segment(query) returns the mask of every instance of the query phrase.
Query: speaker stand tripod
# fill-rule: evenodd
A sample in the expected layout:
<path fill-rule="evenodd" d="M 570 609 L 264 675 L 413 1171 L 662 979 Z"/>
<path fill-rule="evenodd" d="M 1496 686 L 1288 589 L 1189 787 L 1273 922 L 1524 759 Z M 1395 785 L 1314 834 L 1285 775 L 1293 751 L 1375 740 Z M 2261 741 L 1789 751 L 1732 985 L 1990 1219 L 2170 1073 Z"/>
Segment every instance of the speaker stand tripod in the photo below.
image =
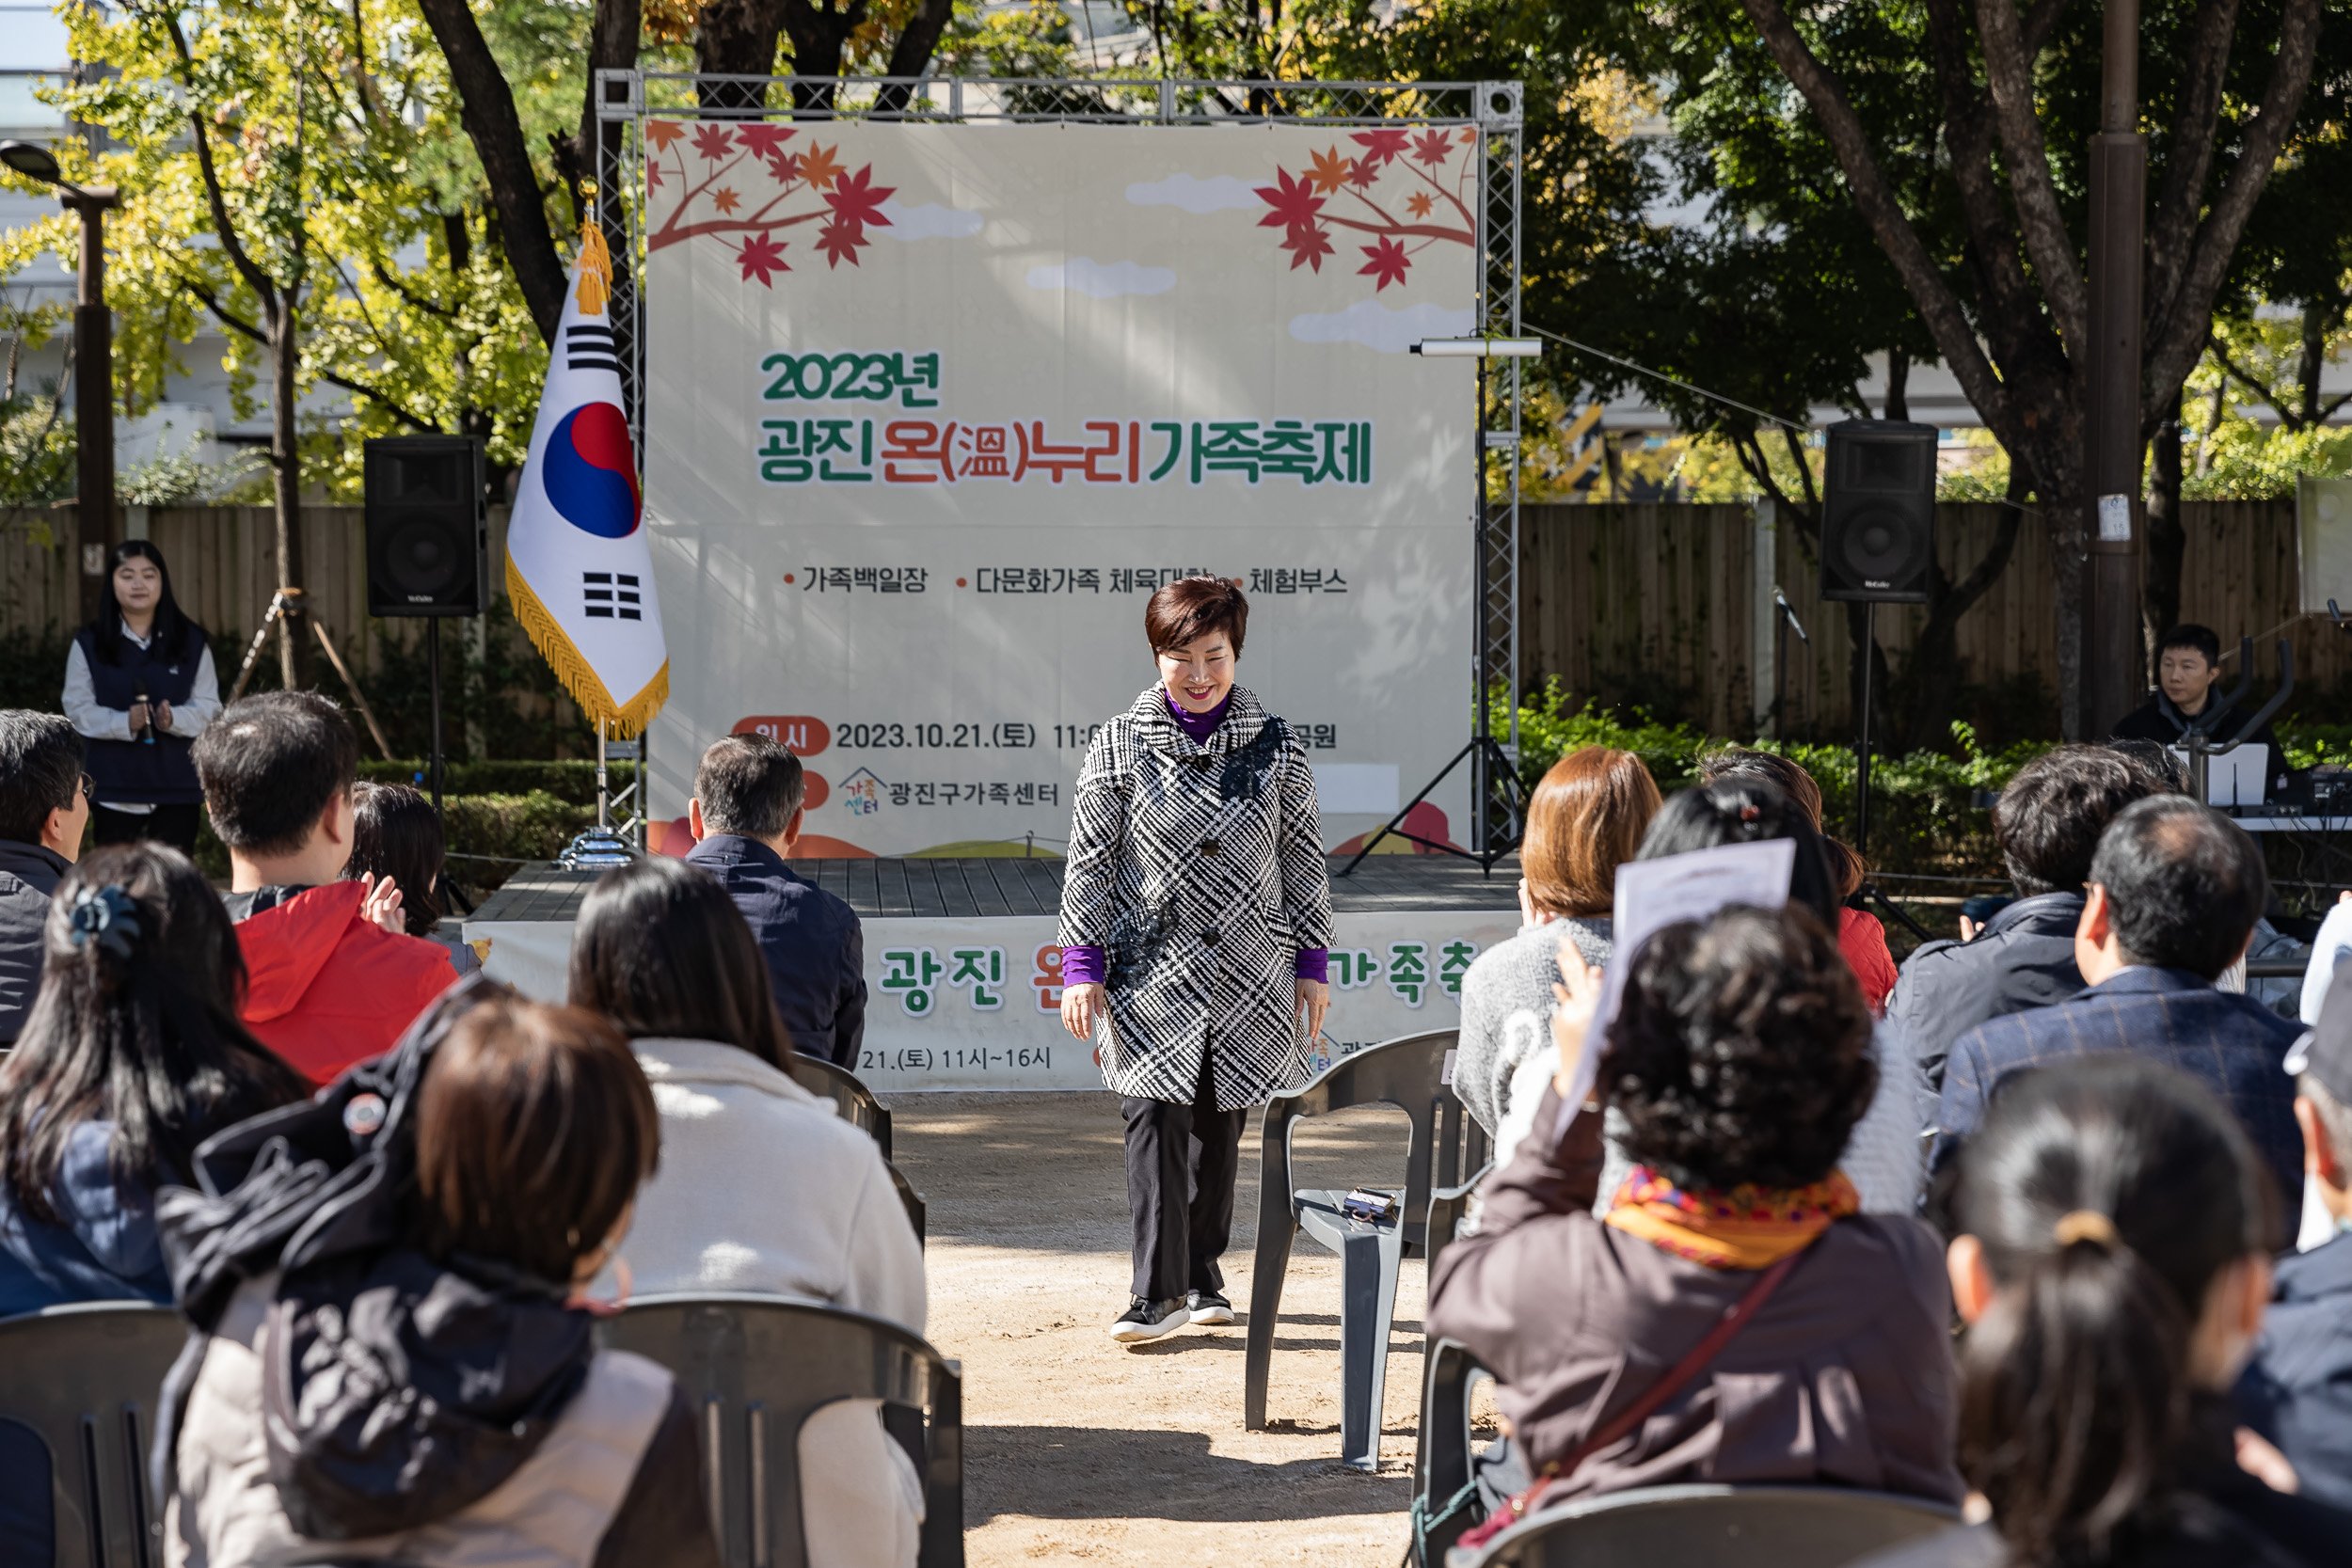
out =
<path fill-rule="evenodd" d="M 1499 743 L 1484 733 L 1466 744 L 1387 825 L 1368 835 L 1358 852 L 1336 875 L 1347 877 L 1383 837 L 1393 835 L 1428 849 L 1474 861 L 1488 874 L 1498 861 L 1519 847 L 1523 834 L 1525 805 L 1518 772 Z M 1476 756 L 1491 780 L 1500 782 L 1511 808 L 1511 830 L 1501 841 L 1483 851 L 1470 851 L 1405 831 L 1400 824 L 1462 763 Z M 1471 810 L 1483 813 L 1488 802 L 1474 799 Z"/>
<path fill-rule="evenodd" d="M 241 697 L 271 632 L 283 616 L 299 608 L 294 601 L 305 597 L 305 590 L 291 585 L 277 590 L 250 643 L 227 700 L 231 705 Z M 392 752 L 359 686 L 342 658 L 326 628 L 314 613 L 307 619 L 327 657 L 359 709 L 381 755 L 389 761 Z"/>

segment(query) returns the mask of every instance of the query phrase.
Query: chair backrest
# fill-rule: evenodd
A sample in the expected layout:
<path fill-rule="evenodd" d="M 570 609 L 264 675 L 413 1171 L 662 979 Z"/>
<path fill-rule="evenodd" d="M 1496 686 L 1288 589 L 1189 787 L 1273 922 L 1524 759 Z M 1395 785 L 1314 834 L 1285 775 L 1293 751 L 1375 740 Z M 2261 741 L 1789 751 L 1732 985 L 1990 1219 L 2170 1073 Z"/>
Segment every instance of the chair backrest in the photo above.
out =
<path fill-rule="evenodd" d="M 55 1568 L 161 1568 L 161 1510 L 147 1487 L 147 1464 L 160 1385 L 187 1340 L 187 1327 L 175 1311 L 143 1303 L 73 1304 L 0 1322 L 0 1483 L 24 1504 L 45 1511 Z"/>
<path fill-rule="evenodd" d="M 839 1116 L 875 1139 L 885 1161 L 894 1159 L 891 1114 L 858 1077 L 836 1065 L 795 1053 L 791 1059 L 790 1075 L 801 1087 L 811 1094 L 833 1101 Z"/>
<path fill-rule="evenodd" d="M 1666 1568 L 1737 1561 L 1740 1568 L 1839 1568 L 1873 1552 L 1943 1530 L 1959 1522 L 1957 1510 L 1926 1499 L 1834 1487 L 1671 1485 L 1615 1492 L 1543 1510 L 1495 1539 L 1479 1561 L 1482 1568 Z"/>
<path fill-rule="evenodd" d="M 961 1370 L 924 1340 L 884 1319 L 755 1294 L 645 1297 L 598 1326 L 602 1342 L 644 1355 L 670 1370 L 697 1415 L 711 1519 L 729 1568 L 798 1568 L 806 1561 L 797 1469 L 798 1437 L 803 1424 L 818 1407 L 847 1399 L 876 1399 L 921 1420 L 923 1452 L 915 1456 L 926 1485 L 928 1508 L 918 1561 L 921 1568 L 959 1568 L 963 1560 Z"/>
<path fill-rule="evenodd" d="M 1471 1481 L 1474 1442 L 1470 1405 L 1477 1381 L 1492 1376 L 1462 1344 L 1442 1338 L 1426 1342 L 1422 1407 L 1415 1454 L 1416 1516 L 1428 1524 L 1422 1563 L 1438 1563 L 1460 1535 L 1479 1521 L 1474 1503 L 1450 1518 L 1446 1513 Z"/>
<path fill-rule="evenodd" d="M 1284 1201 L 1295 1184 L 1288 1180 L 1290 1135 L 1297 1120 L 1362 1105 L 1390 1104 L 1404 1110 L 1410 1122 L 1402 1225 L 1406 1245 L 1417 1250 L 1422 1246 L 1433 1184 L 1451 1186 L 1484 1161 L 1485 1133 L 1469 1117 L 1447 1081 L 1447 1064 L 1457 1044 L 1458 1031 L 1445 1029 L 1384 1041 L 1339 1060 L 1300 1088 L 1273 1096 L 1264 1114 L 1265 1148 L 1283 1149 L 1280 1189 Z"/>

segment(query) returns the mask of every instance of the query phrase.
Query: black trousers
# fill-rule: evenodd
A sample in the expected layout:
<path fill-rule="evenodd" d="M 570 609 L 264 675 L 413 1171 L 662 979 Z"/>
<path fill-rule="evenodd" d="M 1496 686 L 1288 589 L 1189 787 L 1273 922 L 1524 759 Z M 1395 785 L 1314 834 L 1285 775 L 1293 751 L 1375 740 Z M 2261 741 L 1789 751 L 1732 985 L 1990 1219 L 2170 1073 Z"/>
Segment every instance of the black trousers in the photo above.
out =
<path fill-rule="evenodd" d="M 124 813 L 99 804 L 93 808 L 93 838 L 96 845 L 122 844 L 148 841 L 163 843 L 192 856 L 196 846 L 199 821 L 199 805 L 193 802 L 157 805 L 150 814 Z"/>
<path fill-rule="evenodd" d="M 1204 1048 L 1200 1076 L 1189 1103 L 1123 1097 L 1127 1180 L 1133 1227 L 1133 1294 L 1150 1301 L 1182 1299 L 1191 1291 L 1220 1292 L 1224 1281 L 1217 1262 L 1230 1242 L 1240 1143 L 1248 1111 L 1218 1111 L 1208 1050 Z"/>

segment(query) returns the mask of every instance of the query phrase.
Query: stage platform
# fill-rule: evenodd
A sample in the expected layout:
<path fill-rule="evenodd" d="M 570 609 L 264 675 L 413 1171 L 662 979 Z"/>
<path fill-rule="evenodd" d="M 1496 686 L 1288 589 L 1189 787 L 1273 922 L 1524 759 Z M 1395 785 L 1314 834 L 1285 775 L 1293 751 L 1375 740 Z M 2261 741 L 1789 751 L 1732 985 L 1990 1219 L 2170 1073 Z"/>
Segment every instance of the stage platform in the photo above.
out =
<path fill-rule="evenodd" d="M 863 919 L 869 1001 L 858 1071 L 874 1087 L 897 1091 L 1101 1087 L 1091 1051 L 1059 1030 L 1058 911 L 1063 863 L 1055 858 L 836 859 L 791 862 L 794 872 L 846 900 Z M 1509 857 L 1488 873 L 1454 855 L 1368 856 L 1348 877 L 1332 876 L 1336 938 L 1332 952 L 1333 1006 L 1324 1036 L 1310 1051 L 1311 1067 L 1398 1035 L 1454 1026 L 1461 978 L 1474 957 L 1518 930 L 1518 860 Z M 598 874 L 534 862 L 522 867 L 463 924 L 491 974 L 543 1000 L 563 999 L 573 921 Z"/>

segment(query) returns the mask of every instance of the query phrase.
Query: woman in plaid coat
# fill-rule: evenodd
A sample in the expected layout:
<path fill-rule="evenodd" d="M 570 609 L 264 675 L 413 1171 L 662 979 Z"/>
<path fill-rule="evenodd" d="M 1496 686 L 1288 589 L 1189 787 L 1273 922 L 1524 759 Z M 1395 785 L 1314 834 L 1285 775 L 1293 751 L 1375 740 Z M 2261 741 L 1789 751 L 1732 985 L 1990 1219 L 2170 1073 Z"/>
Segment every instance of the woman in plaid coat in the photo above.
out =
<path fill-rule="evenodd" d="M 1146 632 L 1159 661 L 1160 680 L 1095 736 L 1078 781 L 1061 908 L 1065 1026 L 1080 1039 L 1095 1037 L 1106 1085 L 1121 1096 L 1134 1241 L 1133 1301 L 1110 1331 L 1122 1343 L 1152 1338 L 1188 1323 L 1232 1323 L 1217 1260 L 1229 1242 L 1239 1142 L 1248 1108 L 1304 1078 L 1302 1042 L 1321 1033 L 1332 913 L 1312 774 L 1299 740 L 1232 678 L 1247 628 L 1248 602 L 1230 580 L 1201 576 L 1163 586 L 1146 607 Z"/>

